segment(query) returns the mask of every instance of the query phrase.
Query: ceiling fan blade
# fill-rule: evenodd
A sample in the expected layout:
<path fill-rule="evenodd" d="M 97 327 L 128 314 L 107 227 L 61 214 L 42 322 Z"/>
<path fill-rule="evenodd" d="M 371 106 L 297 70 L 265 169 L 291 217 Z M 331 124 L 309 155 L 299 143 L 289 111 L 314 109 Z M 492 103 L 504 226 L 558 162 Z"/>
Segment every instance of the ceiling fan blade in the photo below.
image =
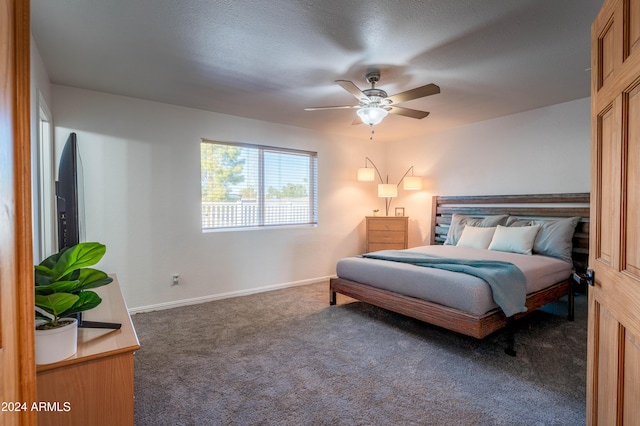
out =
<path fill-rule="evenodd" d="M 404 116 L 417 119 L 421 119 L 426 117 L 430 114 L 429 112 L 412 109 L 408 108 L 400 107 L 392 105 L 389 110 L 390 113 Z"/>
<path fill-rule="evenodd" d="M 415 99 L 436 94 L 440 93 L 440 87 L 434 84 L 429 84 L 424 86 L 423 86 L 393 95 L 386 98 L 394 104 L 404 102 Z"/>
<path fill-rule="evenodd" d="M 335 82 L 338 84 L 344 89 L 353 95 L 357 100 L 368 99 L 368 98 L 353 82 L 346 80 L 336 80 Z"/>
<path fill-rule="evenodd" d="M 358 105 L 352 106 L 346 105 L 342 105 L 344 106 L 333 106 L 313 107 L 308 107 L 304 109 L 307 111 L 321 110 L 332 109 L 346 109 L 359 108 L 359 106 Z"/>
<path fill-rule="evenodd" d="M 354 125 L 358 125 L 363 124 L 363 123 L 359 116 L 356 116 L 356 117 L 352 123 L 350 124 Z"/>

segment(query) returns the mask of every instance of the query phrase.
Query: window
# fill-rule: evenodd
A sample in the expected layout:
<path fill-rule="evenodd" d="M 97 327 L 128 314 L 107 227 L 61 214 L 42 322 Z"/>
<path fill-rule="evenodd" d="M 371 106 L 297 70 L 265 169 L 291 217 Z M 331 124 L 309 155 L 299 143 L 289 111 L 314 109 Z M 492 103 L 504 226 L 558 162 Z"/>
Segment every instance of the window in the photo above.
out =
<path fill-rule="evenodd" d="M 203 230 L 232 228 L 308 224 L 317 225 L 317 153 L 311 152 L 255 145 L 209 141 L 203 139 L 201 143 L 201 172 L 202 226 Z"/>

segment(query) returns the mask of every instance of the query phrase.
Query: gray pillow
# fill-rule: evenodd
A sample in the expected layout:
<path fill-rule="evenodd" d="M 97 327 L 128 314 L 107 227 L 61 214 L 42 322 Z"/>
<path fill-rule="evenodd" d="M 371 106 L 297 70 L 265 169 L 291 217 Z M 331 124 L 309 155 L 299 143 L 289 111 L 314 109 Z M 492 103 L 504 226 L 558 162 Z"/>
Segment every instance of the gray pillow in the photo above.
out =
<path fill-rule="evenodd" d="M 546 256 L 558 258 L 572 263 L 572 239 L 577 225 L 581 217 L 572 217 L 570 218 L 555 220 L 535 220 L 531 221 L 533 225 L 540 225 L 541 228 L 536 237 L 533 248 L 534 253 Z"/>
<path fill-rule="evenodd" d="M 521 219 L 517 217 L 511 216 L 510 215 L 507 219 L 506 224 L 507 227 L 522 227 L 531 226 L 533 225 L 532 220 L 528 219 Z"/>
<path fill-rule="evenodd" d="M 458 214 L 453 214 L 450 226 L 447 235 L 444 245 L 457 245 L 459 239 L 466 225 L 477 227 L 494 227 L 505 224 L 508 216 L 506 215 L 489 216 L 485 218 L 473 218 Z"/>

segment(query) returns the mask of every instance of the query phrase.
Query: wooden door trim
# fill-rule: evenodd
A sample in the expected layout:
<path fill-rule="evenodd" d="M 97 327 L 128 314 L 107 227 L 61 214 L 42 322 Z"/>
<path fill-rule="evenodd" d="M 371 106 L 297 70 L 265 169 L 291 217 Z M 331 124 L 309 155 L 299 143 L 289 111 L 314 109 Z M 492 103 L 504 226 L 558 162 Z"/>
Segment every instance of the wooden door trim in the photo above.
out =
<path fill-rule="evenodd" d="M 3 295 L 1 308 L 3 333 L 2 350 L 3 367 L 8 367 L 3 373 L 2 395 L 16 402 L 25 403 L 26 411 L 10 412 L 0 412 L 0 422 L 7 425 L 35 425 L 37 412 L 29 409 L 36 398 L 34 343 L 34 313 L 31 196 L 30 101 L 30 9 L 29 0 L 4 0 L 1 6 L 7 26 L 3 35 L 5 43 L 1 59 L 5 66 L 3 70 L 3 106 L 8 108 L 2 111 L 10 140 L 3 141 L 3 154 L 7 154 L 2 163 L 7 177 L 2 190 L 6 191 L 2 198 L 4 236 L 0 240 L 0 249 L 3 258 L 0 276 L 3 286 Z"/>
<path fill-rule="evenodd" d="M 15 185 L 16 213 L 16 257 L 17 295 L 18 345 L 20 365 L 20 393 L 23 401 L 36 401 L 35 342 L 35 332 L 33 279 L 33 251 L 31 189 L 31 154 L 30 123 L 31 83 L 30 60 L 31 39 L 30 26 L 30 0 L 18 0 L 15 4 L 15 72 L 16 92 L 14 124 L 15 136 L 14 140 L 15 152 L 14 162 L 16 181 Z M 25 414 L 19 423 L 26 425 L 36 424 L 36 412 Z"/>

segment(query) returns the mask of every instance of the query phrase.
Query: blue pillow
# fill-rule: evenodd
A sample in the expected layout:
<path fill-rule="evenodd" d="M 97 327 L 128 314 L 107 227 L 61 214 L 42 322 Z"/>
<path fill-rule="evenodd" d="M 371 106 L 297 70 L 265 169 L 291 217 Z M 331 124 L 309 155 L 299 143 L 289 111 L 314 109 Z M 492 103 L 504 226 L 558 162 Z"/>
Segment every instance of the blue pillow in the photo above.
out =
<path fill-rule="evenodd" d="M 561 259 L 568 262 L 572 262 L 572 241 L 575 229 L 581 217 L 572 217 L 570 218 L 555 220 L 532 220 L 532 225 L 540 225 L 541 227 L 536 237 L 533 248 L 534 253 L 542 255 Z"/>

